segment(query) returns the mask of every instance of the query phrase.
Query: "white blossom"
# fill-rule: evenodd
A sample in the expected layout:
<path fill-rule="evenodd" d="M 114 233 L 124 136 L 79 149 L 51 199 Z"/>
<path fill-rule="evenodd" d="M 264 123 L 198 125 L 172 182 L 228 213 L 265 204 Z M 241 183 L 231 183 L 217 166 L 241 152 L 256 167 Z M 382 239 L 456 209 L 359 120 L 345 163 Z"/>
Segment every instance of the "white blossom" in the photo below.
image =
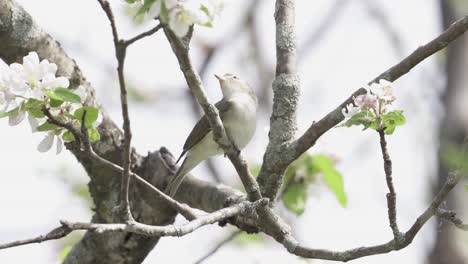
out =
<path fill-rule="evenodd" d="M 25 111 L 18 110 L 13 113 L 13 114 L 9 116 L 9 125 L 11 126 L 15 126 L 21 123 L 24 119 L 26 115 Z"/>
<path fill-rule="evenodd" d="M 68 88 L 70 84 L 68 78 L 56 76 L 57 69 L 57 65 L 46 60 L 41 60 L 36 52 L 31 52 L 23 58 L 23 64 L 13 63 L 9 66 L 0 59 L 0 113 L 8 117 L 8 121 L 9 125 L 14 126 L 20 124 L 27 116 L 32 132 L 37 132 L 38 125 L 45 122 L 45 118 L 36 118 L 36 111 L 40 111 L 44 106 L 48 108 L 52 116 L 59 117 L 67 122 L 78 122 L 74 119 L 69 117 L 75 110 L 86 105 L 86 101 L 90 99 L 88 91 L 83 86 L 76 88 L 76 94 L 80 96 L 80 103 L 72 103 L 65 99 L 60 106 L 57 105 L 53 107 L 49 104 L 51 95 L 48 91 L 57 88 Z M 59 128 L 49 131 L 44 139 L 39 144 L 37 148 L 40 152 L 46 152 L 52 148 L 54 141 L 56 141 L 56 150 L 57 154 L 61 152 L 63 148 L 63 142 L 60 136 L 64 129 Z"/>
<path fill-rule="evenodd" d="M 342 111 L 343 116 L 344 114 L 345 119 L 349 118 L 360 112 L 360 107 L 356 106 L 353 105 L 353 104 L 349 104 L 343 108 Z"/>
<path fill-rule="evenodd" d="M 354 100 L 357 106 L 362 107 L 369 109 L 375 109 L 378 105 L 378 99 L 376 95 L 370 94 L 368 91 L 368 93 L 361 95 L 357 96 Z"/>
<path fill-rule="evenodd" d="M 393 93 L 392 84 L 392 83 L 384 79 L 380 79 L 378 84 L 374 84 L 374 86 L 371 86 L 371 90 L 378 98 L 387 102 L 393 102 L 396 98 Z"/>
<path fill-rule="evenodd" d="M 188 32 L 189 28 L 194 24 L 201 24 L 201 25 L 209 23 L 210 19 L 206 13 L 202 9 L 201 3 L 198 1 L 191 1 L 187 2 L 179 2 L 177 6 L 169 12 L 169 26 L 174 32 L 177 36 L 181 37 L 185 36 Z"/>
<path fill-rule="evenodd" d="M 56 142 L 56 154 L 59 154 L 63 149 L 63 142 L 61 138 L 53 132 L 48 132 L 46 136 L 41 141 L 37 147 L 37 150 L 40 152 L 47 152 L 52 149 L 55 140 Z"/>
<path fill-rule="evenodd" d="M 49 151 L 52 147 L 54 142 L 55 135 L 53 132 L 49 132 L 46 136 L 39 144 L 37 147 L 37 150 L 40 152 L 45 152 Z"/>

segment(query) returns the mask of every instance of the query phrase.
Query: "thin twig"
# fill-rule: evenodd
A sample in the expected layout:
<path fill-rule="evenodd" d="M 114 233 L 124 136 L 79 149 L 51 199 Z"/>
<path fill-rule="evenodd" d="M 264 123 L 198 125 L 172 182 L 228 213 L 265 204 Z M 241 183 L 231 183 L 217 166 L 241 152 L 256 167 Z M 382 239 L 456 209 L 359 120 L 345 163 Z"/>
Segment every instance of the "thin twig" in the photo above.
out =
<path fill-rule="evenodd" d="M 468 15 L 453 24 L 446 30 L 436 38 L 426 44 L 419 47 L 407 57 L 372 80 L 370 83 L 376 82 L 383 79 L 393 82 L 410 71 L 412 69 L 418 64 L 430 56 L 446 47 L 452 42 L 465 33 L 468 29 Z M 367 92 L 364 88 L 361 88 L 356 91 L 340 105 L 320 120 L 311 125 L 304 134 L 290 144 L 289 149 L 294 154 L 284 158 L 286 159 L 287 166 L 315 144 L 315 143 L 323 134 L 343 121 L 344 117 L 342 114 L 343 107 L 353 102 L 353 98 Z M 286 154 L 291 152 L 285 151 Z"/>
<path fill-rule="evenodd" d="M 453 211 L 438 208 L 435 214 L 439 217 L 455 225 L 455 227 L 456 227 L 464 231 L 468 231 L 468 224 L 464 224 L 462 220 L 457 217 L 455 212 Z"/>
<path fill-rule="evenodd" d="M 392 162 L 389 155 L 387 147 L 387 143 L 385 137 L 384 129 L 379 129 L 378 132 L 379 133 L 381 149 L 384 163 L 384 169 L 386 177 L 386 181 L 389 192 L 386 196 L 387 200 L 388 216 L 391 228 L 395 239 L 398 239 L 401 235 L 397 223 L 396 195 L 395 189 L 393 184 L 392 171 Z"/>
<path fill-rule="evenodd" d="M 32 239 L 20 240 L 3 244 L 0 244 L 0 249 L 10 248 L 32 243 L 38 243 L 46 241 L 59 239 L 64 237 L 73 231 L 78 230 L 86 230 L 99 233 L 110 232 L 127 232 L 140 234 L 148 236 L 156 236 L 160 237 L 165 236 L 183 236 L 192 232 L 203 226 L 216 223 L 243 213 L 247 211 L 254 210 L 258 207 L 266 206 L 268 203 L 267 199 L 262 199 L 252 203 L 253 202 L 246 201 L 224 208 L 212 213 L 204 215 L 185 224 L 177 225 L 153 226 L 135 222 L 127 223 L 106 224 L 102 223 L 86 223 L 80 222 L 60 221 L 61 225 L 51 231 L 47 234 Z"/>
<path fill-rule="evenodd" d="M 121 198 L 120 208 L 124 214 L 125 221 L 133 221 L 130 207 L 129 198 L 130 169 L 131 165 L 131 141 L 132 135 L 130 125 L 130 121 L 128 109 L 127 94 L 124 72 L 124 65 L 127 46 L 124 41 L 119 39 L 116 25 L 113 13 L 108 1 L 106 0 L 97 0 L 100 4 L 108 19 L 111 25 L 116 57 L 118 64 L 117 68 L 120 90 L 120 96 L 122 112 L 124 136 L 122 161 L 123 167 L 121 190 Z"/>
<path fill-rule="evenodd" d="M 39 243 L 50 240 L 54 240 L 62 238 L 66 236 L 73 231 L 73 230 L 65 226 L 61 226 L 52 230 L 48 233 L 44 235 L 41 235 L 37 237 L 29 239 L 19 240 L 12 242 L 1 244 L 0 245 L 0 250 L 3 249 L 15 247 L 34 243 Z"/>
<path fill-rule="evenodd" d="M 344 251 L 333 251 L 321 249 L 313 249 L 300 245 L 290 236 L 286 236 L 283 241 L 283 244 L 296 244 L 295 248 L 289 248 L 290 252 L 298 256 L 309 258 L 329 260 L 340 261 L 346 262 L 351 260 L 368 256 L 382 254 L 403 249 L 408 246 L 412 242 L 416 235 L 429 219 L 436 214 L 437 209 L 445 200 L 447 196 L 460 180 L 462 176 L 460 173 L 451 173 L 448 177 L 442 188 L 425 211 L 419 216 L 409 230 L 398 239 L 394 238 L 386 243 L 374 246 L 366 247 L 360 247 Z"/>
<path fill-rule="evenodd" d="M 227 237 L 221 241 L 217 243 L 217 245 L 212 249 L 196 261 L 195 260 L 194 264 L 200 264 L 212 256 L 222 247 L 230 242 L 237 236 L 244 231 L 236 231 L 232 233 Z"/>
<path fill-rule="evenodd" d="M 159 24 L 157 25 L 151 29 L 140 34 L 139 34 L 136 36 L 127 40 L 123 41 L 123 45 L 127 47 L 136 42 L 146 37 L 150 36 L 159 31 L 162 27 L 162 26 L 163 25 Z"/>
<path fill-rule="evenodd" d="M 123 173 L 124 169 L 120 166 L 105 159 L 97 154 L 90 143 L 87 131 L 87 129 L 83 126 L 86 113 L 85 110 L 82 120 L 82 128 L 81 126 L 82 134 L 70 123 L 66 123 L 59 120 L 52 116 L 49 111 L 46 109 L 43 111 L 48 118 L 48 122 L 67 129 L 72 133 L 77 141 L 83 143 L 84 153 L 88 155 L 91 160 L 99 163 L 119 173 Z M 185 204 L 181 204 L 155 187 L 140 176 L 130 171 L 131 175 L 140 183 L 149 188 L 161 199 L 167 203 L 170 207 L 182 215 L 188 220 L 192 220 L 197 218 L 197 214 L 195 210 Z"/>

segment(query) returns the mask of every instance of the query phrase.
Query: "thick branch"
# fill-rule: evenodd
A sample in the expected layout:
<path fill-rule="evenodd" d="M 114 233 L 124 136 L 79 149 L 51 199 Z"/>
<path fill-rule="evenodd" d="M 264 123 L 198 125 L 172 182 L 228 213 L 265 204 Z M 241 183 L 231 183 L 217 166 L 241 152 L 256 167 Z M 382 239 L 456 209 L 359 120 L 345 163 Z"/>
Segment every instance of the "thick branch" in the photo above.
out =
<path fill-rule="evenodd" d="M 392 82 L 396 80 L 407 73 L 418 64 L 430 56 L 444 48 L 463 34 L 468 30 L 468 15 L 462 19 L 451 25 L 449 28 L 436 38 L 424 45 L 419 47 L 407 57 L 371 81 L 370 83 L 376 82 L 381 79 L 384 79 Z M 343 121 L 344 117 L 341 112 L 344 106 L 352 102 L 352 98 L 358 95 L 366 93 L 365 88 L 360 88 L 341 104 L 331 112 L 317 122 L 314 122 L 303 135 L 293 142 L 290 147 L 291 154 L 288 158 L 288 164 L 296 159 L 315 144 L 315 143 L 322 135 L 342 121 Z"/>
<path fill-rule="evenodd" d="M 295 0 L 277 0 L 275 8 L 276 36 L 276 76 L 272 86 L 274 95 L 273 102 L 273 110 L 270 120 L 269 143 L 263 158 L 263 164 L 259 175 L 258 180 L 263 196 L 273 200 L 275 199 L 281 185 L 283 172 L 289 164 L 284 162 L 284 157 L 288 155 L 287 150 L 287 145 L 294 137 L 297 129 L 296 118 L 296 110 L 299 94 L 299 78 L 297 74 L 296 64 L 296 47 L 295 22 Z"/>

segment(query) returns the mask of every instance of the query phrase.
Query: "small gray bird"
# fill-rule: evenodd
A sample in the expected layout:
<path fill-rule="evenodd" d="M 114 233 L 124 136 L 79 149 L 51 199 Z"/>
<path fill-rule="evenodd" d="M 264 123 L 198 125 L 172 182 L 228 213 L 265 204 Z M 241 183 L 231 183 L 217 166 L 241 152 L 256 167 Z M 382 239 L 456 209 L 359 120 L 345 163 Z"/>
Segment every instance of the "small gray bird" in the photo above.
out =
<path fill-rule="evenodd" d="M 223 96 L 223 99 L 215 104 L 219 112 L 220 117 L 226 130 L 227 135 L 239 150 L 243 149 L 251 139 L 255 132 L 256 126 L 257 99 L 253 91 L 248 84 L 232 74 L 228 73 L 221 76 L 214 75 L 219 80 Z M 186 154 L 185 158 L 172 181 L 166 188 L 165 192 L 173 198 L 186 175 L 202 161 L 207 159 L 212 156 L 218 155 L 224 152 L 213 139 L 213 134 L 205 114 L 197 123 L 194 127 L 186 140 L 181 154 L 177 162 Z"/>

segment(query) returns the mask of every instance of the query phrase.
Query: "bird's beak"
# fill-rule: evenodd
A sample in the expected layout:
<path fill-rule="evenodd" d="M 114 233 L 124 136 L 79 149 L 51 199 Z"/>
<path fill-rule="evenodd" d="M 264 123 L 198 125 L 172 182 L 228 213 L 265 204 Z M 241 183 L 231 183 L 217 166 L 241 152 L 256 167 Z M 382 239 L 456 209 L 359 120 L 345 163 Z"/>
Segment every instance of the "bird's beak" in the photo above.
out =
<path fill-rule="evenodd" d="M 224 81 L 225 79 L 222 77 L 216 74 L 213 75 L 220 81 Z"/>

